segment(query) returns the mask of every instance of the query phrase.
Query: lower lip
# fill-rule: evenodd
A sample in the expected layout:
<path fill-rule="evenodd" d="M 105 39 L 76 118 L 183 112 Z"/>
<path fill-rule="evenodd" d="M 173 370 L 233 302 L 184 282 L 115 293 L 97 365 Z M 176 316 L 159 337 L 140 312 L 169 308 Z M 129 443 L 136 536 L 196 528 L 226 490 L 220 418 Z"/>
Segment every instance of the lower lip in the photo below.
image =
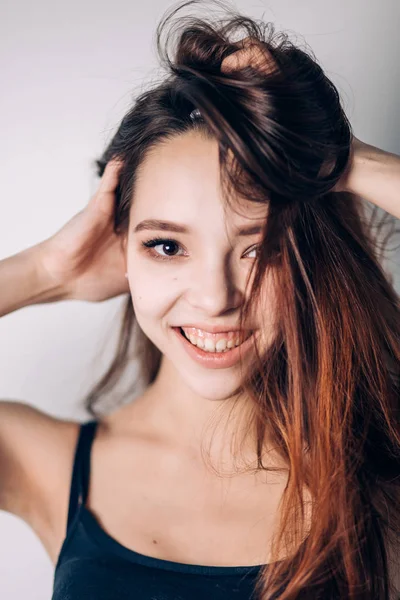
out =
<path fill-rule="evenodd" d="M 211 369 L 228 368 L 233 366 L 239 361 L 241 356 L 251 347 L 253 340 L 253 334 L 244 342 L 240 345 L 226 352 L 207 352 L 190 343 L 185 336 L 180 333 L 180 328 L 174 327 L 172 329 L 178 337 L 189 356 L 201 365 Z"/>

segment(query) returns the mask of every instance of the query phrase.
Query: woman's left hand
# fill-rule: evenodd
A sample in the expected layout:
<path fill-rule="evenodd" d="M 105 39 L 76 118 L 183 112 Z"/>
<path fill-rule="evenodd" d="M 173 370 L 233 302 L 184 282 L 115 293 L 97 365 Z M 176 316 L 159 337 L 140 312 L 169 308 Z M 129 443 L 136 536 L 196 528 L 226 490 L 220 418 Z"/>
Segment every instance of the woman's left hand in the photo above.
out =
<path fill-rule="evenodd" d="M 344 172 L 331 191 L 338 192 L 349 192 L 366 199 L 389 213 L 400 220 L 400 156 L 383 150 L 363 142 L 353 135 L 348 163 Z M 232 70 L 239 69 L 249 64 L 267 73 L 276 67 L 275 62 L 269 51 L 259 45 L 253 43 L 252 37 L 247 37 L 237 44 L 238 50 L 228 56 L 222 61 L 221 72 L 228 72 Z M 331 167 L 323 165 L 320 175 L 326 174 L 326 169 L 331 170 Z"/>
<path fill-rule="evenodd" d="M 396 218 L 400 220 L 400 156 L 365 143 L 353 136 L 349 161 L 344 173 L 332 190 L 336 192 L 349 192 L 371 202 Z"/>

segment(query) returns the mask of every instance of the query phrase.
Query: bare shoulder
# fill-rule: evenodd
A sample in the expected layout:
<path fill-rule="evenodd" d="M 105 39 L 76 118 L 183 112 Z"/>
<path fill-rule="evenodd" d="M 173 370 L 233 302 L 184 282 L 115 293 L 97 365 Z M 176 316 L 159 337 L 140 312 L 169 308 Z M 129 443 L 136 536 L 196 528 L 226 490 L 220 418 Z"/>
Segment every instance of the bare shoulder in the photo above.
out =
<path fill-rule="evenodd" d="M 23 402 L 9 401 L 0 401 L 0 509 L 12 513 L 27 522 L 37 534 L 49 552 L 62 539 L 67 516 L 70 484 L 75 450 L 80 423 L 72 421 L 59 419 Z"/>

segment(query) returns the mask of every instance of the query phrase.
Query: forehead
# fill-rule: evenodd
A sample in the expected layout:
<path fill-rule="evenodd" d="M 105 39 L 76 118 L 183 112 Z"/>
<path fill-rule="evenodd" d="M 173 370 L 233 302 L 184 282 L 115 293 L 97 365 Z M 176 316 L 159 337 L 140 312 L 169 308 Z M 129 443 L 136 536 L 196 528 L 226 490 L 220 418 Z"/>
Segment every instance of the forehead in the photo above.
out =
<path fill-rule="evenodd" d="M 218 143 L 215 139 L 207 138 L 196 131 L 191 131 L 160 143 L 147 153 L 138 171 L 130 216 L 131 223 L 144 219 L 175 219 L 195 228 L 205 222 L 209 224 L 222 221 L 235 225 L 264 220 L 267 213 L 267 206 L 234 196 L 228 204 L 223 197 L 220 174 Z"/>

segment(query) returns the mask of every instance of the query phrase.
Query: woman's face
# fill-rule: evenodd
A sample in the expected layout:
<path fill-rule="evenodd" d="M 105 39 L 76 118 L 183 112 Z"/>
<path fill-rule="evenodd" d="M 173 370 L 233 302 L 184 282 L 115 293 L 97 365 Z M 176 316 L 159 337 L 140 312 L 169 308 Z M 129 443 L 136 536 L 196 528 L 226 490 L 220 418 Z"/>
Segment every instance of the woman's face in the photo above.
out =
<path fill-rule="evenodd" d="M 238 389 L 240 382 L 240 366 L 238 360 L 238 349 L 234 350 L 239 334 L 239 312 L 244 299 L 246 283 L 256 256 L 256 246 L 261 242 L 262 228 L 267 212 L 267 206 L 250 202 L 242 203 L 236 211 L 228 207 L 221 197 L 217 141 L 203 138 L 198 132 L 192 131 L 160 145 L 146 156 L 138 175 L 134 200 L 131 207 L 129 230 L 127 241 L 127 269 L 134 310 L 139 324 L 146 335 L 160 350 L 169 364 L 192 391 L 202 397 L 221 400 L 232 396 Z M 265 316 L 272 313 L 271 295 L 269 291 L 263 318 L 265 328 Z M 245 350 L 252 346 L 250 338 L 242 347 L 244 362 L 251 354 Z M 250 327 L 259 335 L 260 323 L 254 319 Z M 191 341 L 182 335 L 180 328 L 185 330 Z"/>

